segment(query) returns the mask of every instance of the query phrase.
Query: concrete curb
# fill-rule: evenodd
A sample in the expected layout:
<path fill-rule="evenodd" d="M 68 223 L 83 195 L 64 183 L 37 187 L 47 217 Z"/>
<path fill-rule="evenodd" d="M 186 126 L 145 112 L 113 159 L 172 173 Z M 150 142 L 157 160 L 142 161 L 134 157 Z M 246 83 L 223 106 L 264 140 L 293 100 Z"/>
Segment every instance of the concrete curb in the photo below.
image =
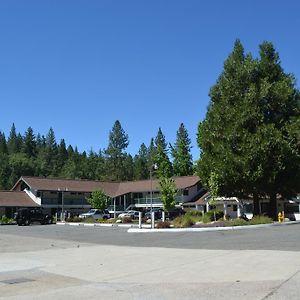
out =
<path fill-rule="evenodd" d="M 114 224 L 106 223 L 81 223 L 61 222 L 57 222 L 56 225 L 65 226 L 73 226 L 92 227 L 111 227 L 130 228 L 138 228 L 138 225 L 136 224 L 124 224 L 112 223 Z M 143 225 L 143 228 L 148 229 L 146 228 L 151 228 L 151 225 Z"/>
<path fill-rule="evenodd" d="M 251 229 L 266 228 L 274 226 L 280 226 L 291 225 L 300 224 L 300 221 L 292 221 L 290 222 L 283 223 L 261 224 L 255 225 L 241 226 L 221 227 L 217 227 L 195 228 L 176 228 L 154 229 L 145 229 L 131 228 L 126 232 L 133 233 L 157 233 L 161 232 L 166 233 L 166 232 L 170 233 L 187 232 L 199 232 L 220 231 L 230 231 L 234 230 Z"/>

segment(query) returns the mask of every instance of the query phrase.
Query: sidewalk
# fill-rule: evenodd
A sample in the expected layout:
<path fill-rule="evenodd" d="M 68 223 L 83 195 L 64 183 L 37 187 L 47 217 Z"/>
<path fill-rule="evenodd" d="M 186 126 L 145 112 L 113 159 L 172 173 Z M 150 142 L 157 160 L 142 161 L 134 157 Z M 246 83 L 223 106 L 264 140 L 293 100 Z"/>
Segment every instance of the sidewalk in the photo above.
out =
<path fill-rule="evenodd" d="M 241 226 L 219 227 L 194 228 L 173 228 L 151 229 L 151 224 L 143 224 L 141 230 L 137 224 L 105 223 L 77 223 L 57 222 L 56 225 L 65 226 L 74 226 L 95 227 L 113 227 L 128 228 L 128 233 L 159 233 L 166 232 L 170 233 L 187 232 L 197 232 L 220 231 L 229 231 L 233 230 L 252 229 L 264 228 L 268 227 L 279 226 L 285 226 L 289 225 L 300 224 L 300 221 L 291 221 L 289 222 L 266 224 L 251 225 Z"/>

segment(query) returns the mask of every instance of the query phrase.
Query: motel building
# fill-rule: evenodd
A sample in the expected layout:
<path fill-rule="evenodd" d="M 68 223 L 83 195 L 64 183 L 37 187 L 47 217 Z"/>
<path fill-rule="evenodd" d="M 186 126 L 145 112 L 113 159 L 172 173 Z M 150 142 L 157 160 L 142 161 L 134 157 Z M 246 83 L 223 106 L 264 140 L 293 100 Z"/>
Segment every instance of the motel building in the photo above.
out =
<path fill-rule="evenodd" d="M 11 189 L 11 191 L 0 191 L 0 216 L 5 215 L 10 218 L 18 208 L 25 207 L 42 207 L 48 213 L 52 215 L 59 214 L 64 210 L 76 215 L 88 211 L 91 207 L 87 201 L 93 191 L 101 189 L 111 198 L 108 208 L 112 215 L 114 211 L 123 211 L 127 209 L 146 209 L 151 207 L 163 207 L 160 196 L 158 179 L 122 182 L 113 182 L 82 180 L 56 179 L 22 176 Z M 178 191 L 176 198 L 176 206 L 180 207 L 185 202 L 197 200 L 203 191 L 199 176 L 184 176 L 182 177 L 174 177 L 175 183 Z"/>
<path fill-rule="evenodd" d="M 111 215 L 129 209 L 144 210 L 151 207 L 163 208 L 160 196 L 159 184 L 158 179 L 121 182 L 92 181 L 88 180 L 80 180 L 58 179 L 22 176 L 15 184 L 10 191 L 0 191 L 0 217 L 4 215 L 8 217 L 13 217 L 14 213 L 18 208 L 27 207 L 42 207 L 46 213 L 53 215 L 66 211 L 74 215 L 86 212 L 91 208 L 87 201 L 93 191 L 101 189 L 111 199 L 108 205 L 108 209 Z M 252 219 L 253 204 L 251 198 L 247 199 L 240 199 L 236 197 L 227 198 L 223 197 L 216 198 L 212 206 L 210 193 L 206 191 L 202 186 L 198 176 L 173 177 L 177 188 L 176 206 L 181 207 L 185 210 L 196 210 L 204 213 L 214 208 L 219 210 L 223 210 L 224 214 L 232 218 L 237 218 L 244 215 Z M 286 217 L 292 220 L 300 220 L 300 193 L 291 199 L 286 199 L 278 198 L 278 204 L 277 211 L 284 211 Z M 259 206 L 261 214 L 267 212 L 269 199 L 262 199 Z"/>

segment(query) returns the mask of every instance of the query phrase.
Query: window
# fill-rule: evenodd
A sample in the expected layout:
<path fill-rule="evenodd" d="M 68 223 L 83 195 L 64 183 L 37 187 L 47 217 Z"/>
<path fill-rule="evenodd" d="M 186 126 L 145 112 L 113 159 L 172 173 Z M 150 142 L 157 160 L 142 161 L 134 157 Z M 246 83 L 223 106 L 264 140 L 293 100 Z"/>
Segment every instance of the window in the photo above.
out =
<path fill-rule="evenodd" d="M 237 205 L 235 203 L 233 206 L 233 211 L 236 212 L 237 210 Z"/>
<path fill-rule="evenodd" d="M 74 192 L 69 193 L 72 195 L 76 195 L 78 193 Z"/>
<path fill-rule="evenodd" d="M 189 194 L 189 190 L 188 189 L 184 189 L 183 191 L 183 195 L 186 196 L 190 195 Z"/>

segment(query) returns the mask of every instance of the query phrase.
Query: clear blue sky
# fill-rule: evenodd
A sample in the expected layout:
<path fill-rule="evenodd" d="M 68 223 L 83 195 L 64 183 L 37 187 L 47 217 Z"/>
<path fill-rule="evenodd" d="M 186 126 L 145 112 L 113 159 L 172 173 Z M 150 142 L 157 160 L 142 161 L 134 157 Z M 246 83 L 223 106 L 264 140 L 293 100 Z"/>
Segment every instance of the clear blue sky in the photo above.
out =
<path fill-rule="evenodd" d="M 194 160 L 199 158 L 199 152 L 196 142 L 197 124 L 204 118 L 209 101 L 208 92 L 222 70 L 223 62 L 231 51 L 236 38 L 240 38 L 246 50 L 257 56 L 258 45 L 265 40 L 273 42 L 280 56 L 285 71 L 292 73 L 300 80 L 300 6 L 299 1 L 253 0 L 221 0 L 217 1 L 183 0 L 101 0 L 94 1 L 58 0 L 29 1 L 0 0 L 0 128 L 7 136 L 13 122 L 22 134 L 30 125 L 36 133 L 46 134 L 52 125 L 58 141 L 64 137 L 67 144 L 77 145 L 80 151 L 92 149 L 96 151 L 107 147 L 109 131 L 118 118 L 130 139 L 128 153 L 136 154 L 141 143 L 149 144 L 151 137 L 155 137 L 160 126 L 169 142 L 174 143 L 177 129 L 182 121 L 185 125 L 192 140 Z"/>

